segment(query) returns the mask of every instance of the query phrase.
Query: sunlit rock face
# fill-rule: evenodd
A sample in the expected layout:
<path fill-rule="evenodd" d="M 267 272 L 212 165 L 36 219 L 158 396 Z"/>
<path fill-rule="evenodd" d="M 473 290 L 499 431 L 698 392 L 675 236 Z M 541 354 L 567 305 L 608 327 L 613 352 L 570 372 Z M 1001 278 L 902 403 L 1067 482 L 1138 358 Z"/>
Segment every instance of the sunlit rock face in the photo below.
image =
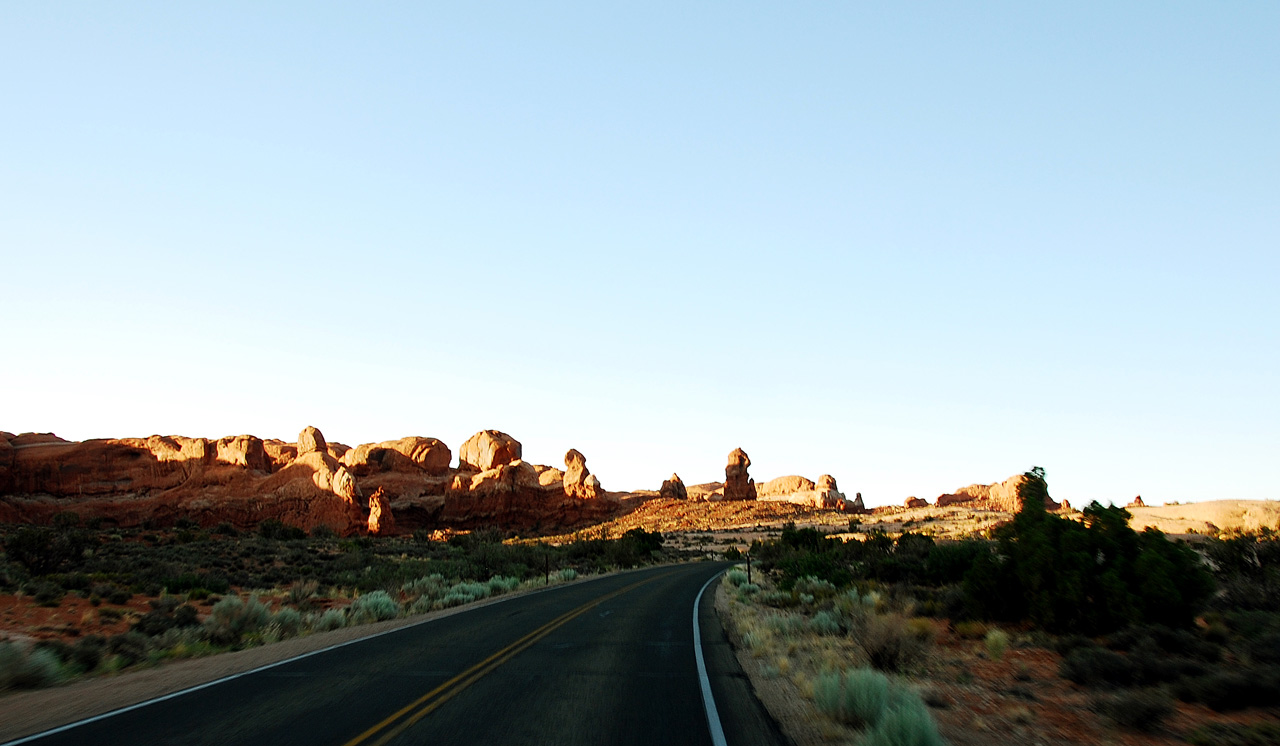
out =
<path fill-rule="evenodd" d="M 395 532 L 395 522 L 390 503 L 383 490 L 380 489 L 370 496 L 368 505 L 369 513 L 367 524 L 367 530 L 369 534 L 378 535 L 389 535 Z"/>
<path fill-rule="evenodd" d="M 581 499 L 595 499 L 600 497 L 603 492 L 598 479 L 590 473 L 586 466 L 586 459 L 577 449 L 569 449 L 564 458 L 566 469 L 562 478 L 563 490 L 566 496 Z"/>
<path fill-rule="evenodd" d="M 802 476 L 791 475 L 776 478 L 757 486 L 757 497 L 762 498 L 780 496 L 786 496 L 797 492 L 812 491 L 816 487 L 814 482 Z"/>
<path fill-rule="evenodd" d="M 462 444 L 459 453 L 459 468 L 463 470 L 482 472 L 522 459 L 522 445 L 511 436 L 496 430 L 485 430 L 477 433 Z"/>
<path fill-rule="evenodd" d="M 954 493 L 940 495 L 935 503 L 940 507 L 957 505 L 1016 513 L 1021 507 L 1018 495 L 1018 488 L 1029 480 L 1023 473 L 1000 482 L 988 485 L 973 484 L 959 489 Z M 1046 495 L 1045 506 L 1046 510 L 1058 510 L 1061 506 Z"/>
<path fill-rule="evenodd" d="M 725 471 L 726 476 L 723 496 L 723 500 L 755 500 L 757 496 L 755 482 L 749 477 L 748 470 L 751 462 L 748 456 L 740 447 L 729 453 L 728 461 Z"/>
<path fill-rule="evenodd" d="M 671 477 L 663 482 L 659 491 L 659 496 L 665 499 L 684 500 L 688 500 L 688 492 L 685 485 L 677 473 L 673 473 Z"/>
<path fill-rule="evenodd" d="M 571 527 L 602 520 L 619 510 L 618 497 L 605 491 L 578 451 L 566 453 L 566 471 L 522 461 L 520 442 L 500 431 L 482 431 L 463 444 L 459 469 L 450 469 L 451 449 L 436 438 L 413 436 L 350 448 L 328 441 L 317 427 L 306 427 L 293 443 L 241 435 L 212 440 L 171 436 L 69 442 L 51 434 L 0 434 L 0 521 L 48 523 L 56 513 L 71 510 L 86 518 L 102 518 L 106 525 L 135 526 L 148 522 L 163 526 L 185 517 L 208 527 L 225 521 L 246 530 L 269 518 L 309 531 L 324 525 L 344 536 L 368 531 L 375 507 L 377 532 L 494 526 L 513 529 Z"/>
<path fill-rule="evenodd" d="M 452 454 L 448 446 L 436 438 L 410 436 L 401 439 L 360 445 L 347 451 L 342 458 L 343 464 L 361 477 L 382 472 L 396 472 L 412 474 L 421 471 L 433 476 L 441 476 L 447 473 L 452 459 Z"/>

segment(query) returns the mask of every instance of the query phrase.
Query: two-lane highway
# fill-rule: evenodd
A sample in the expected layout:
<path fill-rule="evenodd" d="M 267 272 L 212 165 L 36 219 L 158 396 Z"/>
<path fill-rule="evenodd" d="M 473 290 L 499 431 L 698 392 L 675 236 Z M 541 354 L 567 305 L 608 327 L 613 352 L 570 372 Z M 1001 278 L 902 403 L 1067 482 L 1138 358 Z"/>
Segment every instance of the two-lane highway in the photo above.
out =
<path fill-rule="evenodd" d="M 288 662 L 175 697 L 23 741 L 38 744 L 237 744 L 371 746 L 429 743 L 547 744 L 689 744 L 716 746 L 696 657 L 693 623 L 696 612 L 707 679 L 727 744 L 783 744 L 783 738 L 755 698 L 732 653 L 711 605 L 713 584 L 694 605 L 703 586 L 727 565 L 702 563 L 646 569 L 551 589 L 434 620 Z"/>

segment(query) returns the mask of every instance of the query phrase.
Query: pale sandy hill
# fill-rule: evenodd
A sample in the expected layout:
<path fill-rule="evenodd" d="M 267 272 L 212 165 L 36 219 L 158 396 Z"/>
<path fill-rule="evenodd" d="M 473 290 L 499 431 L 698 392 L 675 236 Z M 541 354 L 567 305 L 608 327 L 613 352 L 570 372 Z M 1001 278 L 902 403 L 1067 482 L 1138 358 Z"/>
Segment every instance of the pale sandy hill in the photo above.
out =
<path fill-rule="evenodd" d="M 1264 527 L 1280 530 L 1280 501 L 1220 500 L 1186 504 L 1127 508 L 1133 516 L 1131 526 L 1136 530 L 1152 527 L 1169 534 L 1202 533 L 1214 533 L 1215 528 L 1222 531 L 1235 530 L 1255 531 Z"/>

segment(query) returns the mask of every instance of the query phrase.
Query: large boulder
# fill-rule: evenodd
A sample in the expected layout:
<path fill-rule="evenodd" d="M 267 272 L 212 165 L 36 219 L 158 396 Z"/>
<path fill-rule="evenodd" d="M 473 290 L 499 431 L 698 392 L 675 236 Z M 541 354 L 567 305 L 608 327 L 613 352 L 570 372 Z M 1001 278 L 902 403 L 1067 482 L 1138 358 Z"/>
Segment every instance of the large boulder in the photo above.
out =
<path fill-rule="evenodd" d="M 912 496 L 907 498 L 904 503 L 904 507 L 911 509 L 912 508 L 921 508 L 928 507 L 928 502 L 924 499 Z"/>
<path fill-rule="evenodd" d="M 602 491 L 599 484 L 599 480 L 594 478 L 587 469 L 584 456 L 575 449 L 569 449 L 564 458 L 566 468 L 562 482 L 564 494 L 570 497 L 581 499 L 593 499 L 599 497 Z"/>
<path fill-rule="evenodd" d="M 257 471 L 268 471 L 268 461 L 263 442 L 260 438 L 250 435 L 227 436 L 218 440 L 216 444 L 216 459 L 219 463 L 232 466 L 238 466 Z"/>
<path fill-rule="evenodd" d="M 395 472 L 414 473 L 421 471 L 433 476 L 443 476 L 448 472 L 452 457 L 449 447 L 438 439 L 415 436 L 410 436 L 397 440 L 363 444 L 347 451 L 342 458 L 342 463 L 360 476 L 384 472 Z"/>
<path fill-rule="evenodd" d="M 757 500 L 756 486 L 753 480 L 749 477 L 748 470 L 751 462 L 747 454 L 741 448 L 737 448 L 729 454 L 728 461 L 725 471 L 726 476 L 723 500 Z"/>
<path fill-rule="evenodd" d="M 1014 513 L 1018 512 L 1021 506 L 1017 491 L 1028 479 L 1025 474 L 1019 474 L 1000 482 L 988 485 L 975 484 L 960 488 L 953 493 L 940 495 L 936 501 L 937 507 L 945 507 L 951 505 L 965 505 L 970 507 Z M 1058 510 L 1061 506 L 1046 495 L 1044 507 L 1048 510 Z"/>
<path fill-rule="evenodd" d="M 663 482 L 659 491 L 659 496 L 664 499 L 683 500 L 688 500 L 688 492 L 681 478 L 674 472 L 671 477 Z"/>
<path fill-rule="evenodd" d="M 459 469 L 468 471 L 481 472 L 488 471 L 500 466 L 522 460 L 522 446 L 519 441 L 506 434 L 496 430 L 485 430 L 475 434 L 462 444 L 459 454 Z"/>
<path fill-rule="evenodd" d="M 327 444 L 323 435 L 318 429 L 312 426 L 307 426 L 300 433 L 298 437 L 297 448 L 298 455 L 301 455 L 314 452 L 328 452 Z"/>
<path fill-rule="evenodd" d="M 795 493 L 815 490 L 815 482 L 801 476 L 791 475 L 776 478 L 761 485 L 757 485 L 757 498 L 789 495 Z"/>

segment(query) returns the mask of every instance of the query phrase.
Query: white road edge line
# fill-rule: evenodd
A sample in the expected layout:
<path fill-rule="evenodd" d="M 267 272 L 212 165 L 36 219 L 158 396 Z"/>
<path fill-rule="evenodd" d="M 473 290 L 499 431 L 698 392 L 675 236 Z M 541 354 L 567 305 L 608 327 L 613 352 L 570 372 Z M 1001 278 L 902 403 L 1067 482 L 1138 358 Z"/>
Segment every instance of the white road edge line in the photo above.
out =
<path fill-rule="evenodd" d="M 454 615 L 444 615 L 422 620 L 391 629 L 346 641 L 242 672 L 234 674 L 101 714 L 4 743 L 0 746 L 16 746 L 139 709 L 276 667 L 353 644 L 427 624 Z M 460 610 L 460 613 L 569 586 L 562 584 L 537 590 L 521 596 L 500 597 L 489 603 Z M 602 579 L 606 576 L 585 579 L 589 582 Z M 698 654 L 701 667 L 701 651 L 699 647 Z M 716 745 L 723 746 L 723 739 Z M 697 622 L 695 613 L 695 632 Z"/>
<path fill-rule="evenodd" d="M 693 625 L 695 656 L 700 681 L 703 700 L 713 746 L 728 746 L 725 737 L 712 692 L 704 658 L 701 640 L 699 618 L 699 609 L 702 596 L 708 586 L 722 575 L 722 571 L 717 573 L 705 583 L 698 593 L 693 606 Z"/>

